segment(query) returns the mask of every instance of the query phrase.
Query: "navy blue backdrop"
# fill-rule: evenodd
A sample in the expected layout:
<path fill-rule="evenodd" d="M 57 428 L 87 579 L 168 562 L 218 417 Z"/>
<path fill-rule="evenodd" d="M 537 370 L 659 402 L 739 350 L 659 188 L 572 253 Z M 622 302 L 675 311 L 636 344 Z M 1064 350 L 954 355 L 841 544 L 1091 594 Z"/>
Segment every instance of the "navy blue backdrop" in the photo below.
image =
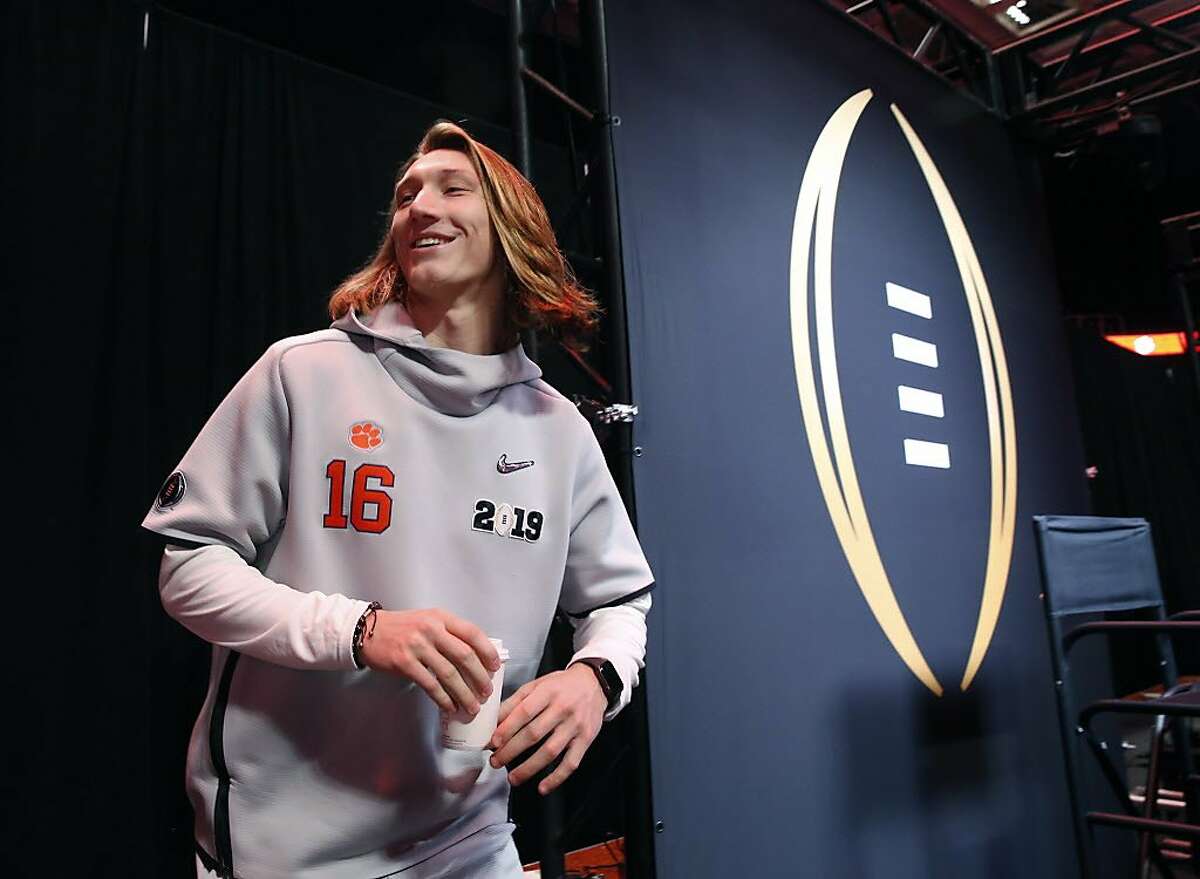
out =
<path fill-rule="evenodd" d="M 647 2 L 609 5 L 611 82 L 635 400 L 643 411 L 636 424 L 636 491 L 641 535 L 661 585 L 652 619 L 648 678 L 659 876 L 1061 877 L 1073 874 L 1073 848 L 1029 517 L 1038 512 L 1086 510 L 1083 464 L 1058 302 L 1034 170 L 998 121 L 820 3 Z M 937 697 L 905 667 L 866 604 L 838 541 L 815 471 L 799 405 L 789 318 L 789 263 L 798 190 L 818 134 L 839 105 L 865 88 L 873 92 L 845 155 L 833 235 L 833 319 L 847 430 L 872 528 L 900 607 L 945 693 Z M 934 159 L 963 217 L 991 292 L 1011 378 L 1017 454 L 1016 540 L 997 628 L 978 674 L 966 690 L 959 689 L 980 610 L 989 527 L 988 427 L 980 365 L 963 285 L 933 198 L 889 105 L 900 107 Z M 936 389 L 945 403 L 943 419 L 900 411 L 898 385 Z M 933 304 L 932 321 L 887 307 L 887 281 L 925 293 Z M 906 464 L 905 438 L 935 440 L 950 447 L 949 469 Z M 893 332 L 936 343 L 937 370 L 893 357 Z"/>

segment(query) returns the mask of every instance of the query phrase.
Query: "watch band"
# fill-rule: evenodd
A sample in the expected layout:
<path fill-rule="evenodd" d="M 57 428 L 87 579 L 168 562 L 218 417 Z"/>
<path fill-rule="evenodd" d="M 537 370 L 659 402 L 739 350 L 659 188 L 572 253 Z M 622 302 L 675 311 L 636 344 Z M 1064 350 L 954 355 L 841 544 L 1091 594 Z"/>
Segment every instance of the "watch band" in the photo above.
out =
<path fill-rule="evenodd" d="M 596 657 L 587 657 L 577 660 L 592 668 L 600 685 L 601 689 L 607 700 L 607 710 L 611 710 L 619 703 L 623 688 L 623 683 L 615 668 L 610 661 Z"/>

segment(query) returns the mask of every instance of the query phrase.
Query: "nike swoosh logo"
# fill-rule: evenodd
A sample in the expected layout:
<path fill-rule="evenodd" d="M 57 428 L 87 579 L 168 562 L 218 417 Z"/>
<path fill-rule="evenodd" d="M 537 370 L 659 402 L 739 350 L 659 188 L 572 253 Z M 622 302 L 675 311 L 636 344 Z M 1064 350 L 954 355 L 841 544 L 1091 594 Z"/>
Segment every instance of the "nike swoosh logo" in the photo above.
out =
<path fill-rule="evenodd" d="M 497 471 L 502 474 L 506 474 L 514 472 L 534 466 L 535 462 L 531 460 L 508 463 L 506 454 L 502 454 L 498 460 L 496 466 Z"/>

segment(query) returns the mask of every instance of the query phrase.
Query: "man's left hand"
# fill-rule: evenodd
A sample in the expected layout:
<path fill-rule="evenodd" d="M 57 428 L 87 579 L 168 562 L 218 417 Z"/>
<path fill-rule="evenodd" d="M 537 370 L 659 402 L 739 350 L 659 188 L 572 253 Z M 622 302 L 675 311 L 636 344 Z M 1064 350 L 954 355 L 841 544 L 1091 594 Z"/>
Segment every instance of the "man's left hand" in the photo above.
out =
<path fill-rule="evenodd" d="M 584 663 L 576 663 L 562 671 L 554 672 L 525 684 L 504 701 L 499 709 L 498 726 L 488 746 L 494 750 L 490 765 L 498 769 L 540 742 L 542 747 L 509 773 L 510 784 L 517 786 L 534 776 L 562 753 L 562 761 L 538 786 L 539 794 L 548 794 L 564 782 L 579 766 L 584 754 L 600 730 L 607 707 L 607 701 L 592 668 Z"/>

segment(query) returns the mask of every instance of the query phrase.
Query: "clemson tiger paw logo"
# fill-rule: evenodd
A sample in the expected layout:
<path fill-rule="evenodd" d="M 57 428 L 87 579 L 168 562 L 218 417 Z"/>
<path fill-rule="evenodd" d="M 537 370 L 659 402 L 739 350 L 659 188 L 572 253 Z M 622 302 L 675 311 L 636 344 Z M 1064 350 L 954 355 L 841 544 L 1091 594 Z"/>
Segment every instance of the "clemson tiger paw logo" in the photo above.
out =
<path fill-rule="evenodd" d="M 361 450 L 370 451 L 381 445 L 383 441 L 382 430 L 372 421 L 363 421 L 352 425 L 350 430 L 349 441 L 352 446 Z"/>

